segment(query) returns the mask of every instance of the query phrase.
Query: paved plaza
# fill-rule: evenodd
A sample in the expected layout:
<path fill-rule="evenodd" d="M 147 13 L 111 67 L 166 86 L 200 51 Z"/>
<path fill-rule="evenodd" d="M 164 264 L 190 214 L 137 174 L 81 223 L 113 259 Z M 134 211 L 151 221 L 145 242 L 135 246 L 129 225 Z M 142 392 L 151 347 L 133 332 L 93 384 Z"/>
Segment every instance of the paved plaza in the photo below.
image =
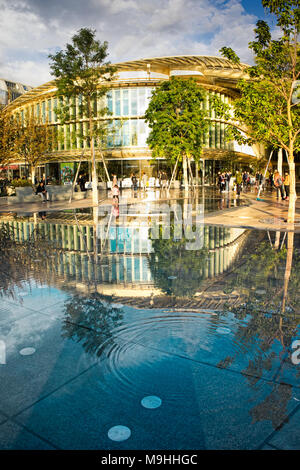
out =
<path fill-rule="evenodd" d="M 268 450 L 300 448 L 300 371 L 294 346 L 299 338 L 299 302 L 300 230 L 300 206 L 297 202 L 295 232 L 286 223 L 287 203 L 278 202 L 274 193 L 266 193 L 259 202 L 254 191 L 243 193 L 239 201 L 234 193 L 222 194 L 214 190 L 200 188 L 194 198 L 204 206 L 204 242 L 200 249 L 191 252 L 181 240 L 151 239 L 147 220 L 132 215 L 124 225 L 116 224 L 117 237 L 110 236 L 105 243 L 92 237 L 93 217 L 92 201 L 80 201 L 9 205 L 1 204 L 0 341 L 0 449 L 158 450 L 187 449 Z M 184 192 L 169 192 L 125 197 L 128 205 L 162 203 L 184 200 Z M 112 206 L 112 199 L 103 193 L 98 204 L 104 207 Z"/>

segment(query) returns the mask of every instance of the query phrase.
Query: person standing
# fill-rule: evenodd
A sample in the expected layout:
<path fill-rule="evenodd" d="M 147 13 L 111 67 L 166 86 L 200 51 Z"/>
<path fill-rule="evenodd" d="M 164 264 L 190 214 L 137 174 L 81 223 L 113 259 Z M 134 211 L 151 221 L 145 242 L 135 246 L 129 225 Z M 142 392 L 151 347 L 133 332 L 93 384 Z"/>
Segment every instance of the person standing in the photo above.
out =
<path fill-rule="evenodd" d="M 244 171 L 242 176 L 243 188 L 243 189 L 247 187 L 247 185 L 248 175 L 246 171 Z"/>
<path fill-rule="evenodd" d="M 274 184 L 277 189 L 277 197 L 279 197 L 279 190 L 281 195 L 282 200 L 285 200 L 284 189 L 283 183 L 283 179 L 279 172 L 277 170 L 274 175 Z"/>
<path fill-rule="evenodd" d="M 237 196 L 240 196 L 242 180 L 242 176 L 238 170 L 236 172 L 236 184 Z"/>
<path fill-rule="evenodd" d="M 137 179 L 134 173 L 131 178 L 133 187 L 133 190 L 136 191 L 137 189 Z"/>
<path fill-rule="evenodd" d="M 219 171 L 218 174 L 218 183 L 220 191 L 221 192 L 222 192 L 223 186 L 223 177 L 221 173 Z"/>
<path fill-rule="evenodd" d="M 226 190 L 229 191 L 230 187 L 231 172 L 230 174 L 230 172 L 226 172 L 225 176 L 226 180 L 225 183 L 226 181 Z"/>
<path fill-rule="evenodd" d="M 165 171 L 163 171 L 162 174 L 162 189 L 166 189 L 167 187 L 167 175 Z"/>
<path fill-rule="evenodd" d="M 148 178 L 145 172 L 143 172 L 142 179 L 143 190 L 146 191 L 147 184 Z"/>
<path fill-rule="evenodd" d="M 290 192 L 289 187 L 290 189 L 290 177 L 288 172 L 285 172 L 284 181 L 284 185 L 285 195 L 286 195 L 285 199 L 289 200 L 289 196 Z"/>
<path fill-rule="evenodd" d="M 115 174 L 113 174 L 112 187 L 113 187 L 118 184 L 117 177 L 117 175 Z"/>
<path fill-rule="evenodd" d="M 80 187 L 81 192 L 85 191 L 85 179 L 83 174 L 80 174 L 78 179 L 78 183 Z"/>

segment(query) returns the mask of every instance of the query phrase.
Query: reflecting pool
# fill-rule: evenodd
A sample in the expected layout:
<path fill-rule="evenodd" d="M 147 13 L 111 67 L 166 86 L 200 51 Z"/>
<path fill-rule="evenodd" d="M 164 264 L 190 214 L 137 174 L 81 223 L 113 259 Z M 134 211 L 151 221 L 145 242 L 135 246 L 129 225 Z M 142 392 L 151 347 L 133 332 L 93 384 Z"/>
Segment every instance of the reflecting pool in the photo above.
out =
<path fill-rule="evenodd" d="M 0 449 L 296 449 L 300 449 L 300 333 L 299 328 L 300 234 L 203 225 L 201 206 L 179 204 L 168 213 L 168 207 L 153 204 L 141 210 L 136 206 L 125 213 L 105 209 L 40 213 L 22 216 L 0 215 L 1 272 L 0 279 Z"/>

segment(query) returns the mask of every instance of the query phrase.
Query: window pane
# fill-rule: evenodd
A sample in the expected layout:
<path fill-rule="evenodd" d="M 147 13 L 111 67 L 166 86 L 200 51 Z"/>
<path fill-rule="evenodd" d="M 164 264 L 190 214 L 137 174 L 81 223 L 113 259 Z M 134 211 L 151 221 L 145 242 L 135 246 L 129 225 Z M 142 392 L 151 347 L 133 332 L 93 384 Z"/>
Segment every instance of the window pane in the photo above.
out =
<path fill-rule="evenodd" d="M 123 122 L 122 131 L 123 142 L 123 146 L 129 146 L 130 144 L 129 124 L 129 120 L 127 120 Z"/>
<path fill-rule="evenodd" d="M 121 114 L 121 107 L 120 94 L 120 90 L 114 90 L 115 106 L 115 113 L 113 113 L 117 116 L 120 116 Z"/>
<path fill-rule="evenodd" d="M 139 104 L 138 109 L 139 115 L 143 115 L 145 113 L 146 107 L 146 95 L 145 90 L 144 88 L 140 88 L 138 91 L 139 98 L 138 101 Z"/>
<path fill-rule="evenodd" d="M 52 102 L 50 98 L 48 101 L 48 121 L 51 122 L 52 122 Z"/>
<path fill-rule="evenodd" d="M 128 116 L 129 114 L 129 90 L 125 89 L 127 90 L 123 90 L 123 104 L 122 115 L 124 116 Z"/>
<path fill-rule="evenodd" d="M 131 120 L 131 145 L 133 146 L 137 146 L 137 120 Z"/>
<path fill-rule="evenodd" d="M 137 89 L 132 89 L 130 90 L 131 96 L 131 110 L 130 115 L 132 116 L 136 116 L 137 114 Z"/>
<path fill-rule="evenodd" d="M 112 97 L 112 93 L 110 90 L 107 94 L 107 106 L 110 113 L 113 113 L 113 106 Z"/>
<path fill-rule="evenodd" d="M 46 119 L 46 103 L 44 100 L 42 103 L 42 122 L 45 123 Z"/>

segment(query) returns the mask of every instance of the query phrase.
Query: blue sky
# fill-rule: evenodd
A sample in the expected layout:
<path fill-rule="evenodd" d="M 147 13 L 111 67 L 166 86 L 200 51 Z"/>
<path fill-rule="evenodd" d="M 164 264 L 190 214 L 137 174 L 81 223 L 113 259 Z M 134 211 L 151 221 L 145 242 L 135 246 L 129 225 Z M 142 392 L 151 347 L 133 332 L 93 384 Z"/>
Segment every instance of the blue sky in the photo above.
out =
<path fill-rule="evenodd" d="M 51 80 L 48 54 L 64 48 L 66 43 L 71 42 L 72 35 L 82 27 L 89 27 L 96 29 L 98 39 L 109 42 L 109 59 L 113 62 L 168 55 L 219 55 L 219 49 L 223 46 L 232 47 L 238 54 L 243 62 L 252 63 L 252 57 L 247 44 L 253 40 L 253 29 L 258 19 L 271 20 L 270 16 L 266 16 L 259 0 L 74 0 L 0 0 L 0 77 L 18 81 L 35 86 Z M 273 19 L 271 26 L 276 27 Z"/>

